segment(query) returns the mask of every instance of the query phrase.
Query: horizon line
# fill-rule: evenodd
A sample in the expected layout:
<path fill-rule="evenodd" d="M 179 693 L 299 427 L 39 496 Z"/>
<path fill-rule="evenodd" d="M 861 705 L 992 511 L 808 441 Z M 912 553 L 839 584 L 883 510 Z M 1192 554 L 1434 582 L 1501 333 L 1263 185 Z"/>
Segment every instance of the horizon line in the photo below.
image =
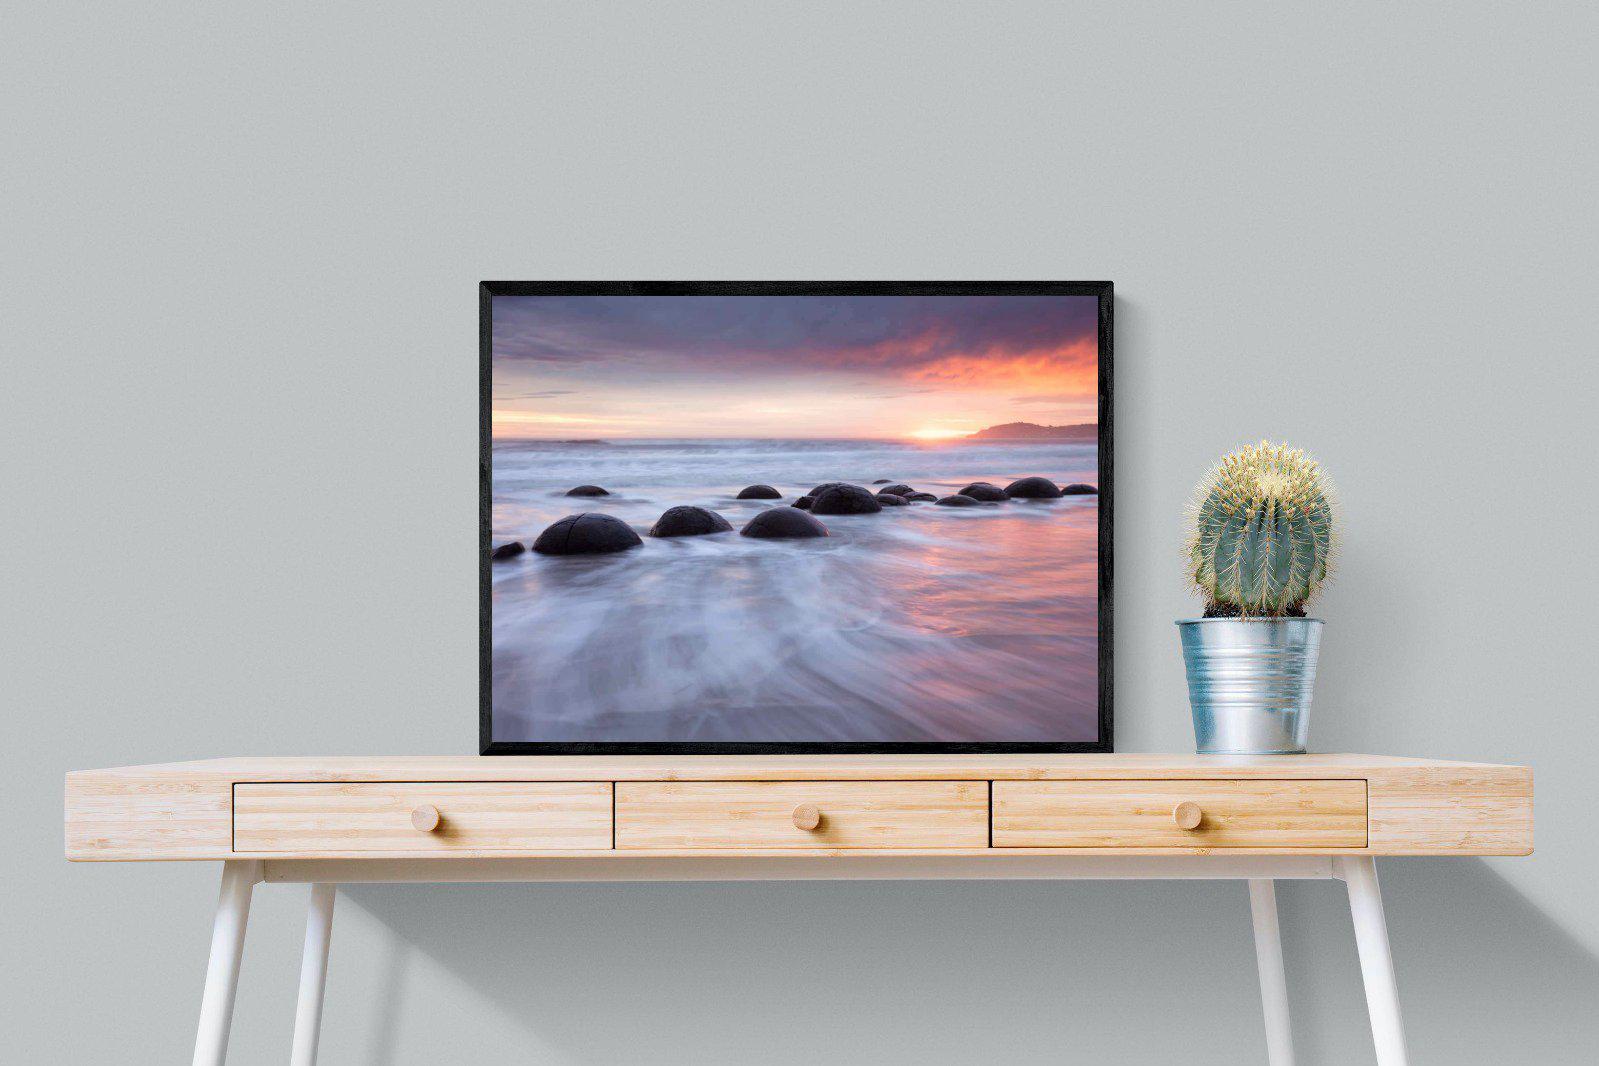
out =
<path fill-rule="evenodd" d="M 971 439 L 979 435 L 975 431 L 969 434 L 932 439 L 895 434 L 855 436 L 829 435 L 816 436 L 789 434 L 725 434 L 665 435 L 551 436 L 540 436 L 491 433 L 491 440 L 536 441 L 550 443 L 599 441 L 682 440 L 806 440 L 829 441 L 899 441 L 928 444 L 946 443 Z M 1049 441 L 1053 438 L 1021 436 L 982 438 L 989 441 Z M 1098 426 L 1098 422 L 1070 423 L 1069 426 Z"/>

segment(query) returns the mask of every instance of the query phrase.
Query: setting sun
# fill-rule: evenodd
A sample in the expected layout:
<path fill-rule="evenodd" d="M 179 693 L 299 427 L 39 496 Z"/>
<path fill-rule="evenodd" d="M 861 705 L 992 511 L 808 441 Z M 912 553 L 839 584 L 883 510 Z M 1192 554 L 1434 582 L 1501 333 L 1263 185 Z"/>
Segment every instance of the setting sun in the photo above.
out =
<path fill-rule="evenodd" d="M 944 427 L 927 427 L 913 431 L 907 436 L 920 440 L 945 440 L 968 436 L 972 431 L 968 429 L 955 429 Z"/>

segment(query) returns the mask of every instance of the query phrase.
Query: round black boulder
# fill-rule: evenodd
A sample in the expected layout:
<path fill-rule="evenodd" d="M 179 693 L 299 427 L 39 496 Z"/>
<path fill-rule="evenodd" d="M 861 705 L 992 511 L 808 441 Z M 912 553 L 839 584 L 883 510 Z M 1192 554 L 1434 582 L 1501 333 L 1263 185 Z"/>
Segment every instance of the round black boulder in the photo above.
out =
<path fill-rule="evenodd" d="M 1097 488 L 1091 485 L 1080 483 L 1074 483 L 1063 486 L 1061 489 L 1061 495 L 1082 495 L 1097 494 Z"/>
<path fill-rule="evenodd" d="M 883 507 L 867 489 L 852 485 L 836 485 L 815 495 L 811 513 L 821 515 L 838 515 L 879 513 Z"/>
<path fill-rule="evenodd" d="M 792 506 L 803 511 L 809 511 L 814 502 L 814 498 L 809 495 L 805 495 L 798 498 Z"/>
<path fill-rule="evenodd" d="M 935 494 L 924 492 L 915 492 L 901 497 L 909 502 L 935 502 L 939 499 Z"/>
<path fill-rule="evenodd" d="M 909 505 L 908 501 L 903 497 L 891 494 L 880 494 L 875 498 L 880 506 L 889 507 L 903 507 Z"/>
<path fill-rule="evenodd" d="M 979 501 L 969 496 L 959 494 L 955 494 L 936 500 L 937 505 L 960 507 L 979 506 Z"/>
<path fill-rule="evenodd" d="M 879 490 L 879 494 L 885 493 L 900 496 L 908 496 L 916 491 L 910 486 L 901 483 L 897 483 Z"/>
<path fill-rule="evenodd" d="M 737 494 L 737 499 L 780 499 L 782 494 L 770 485 L 762 484 L 757 484 L 746 487 Z"/>
<path fill-rule="evenodd" d="M 720 514 L 700 506 L 685 505 L 673 507 L 664 512 L 650 530 L 649 535 L 657 538 L 705 535 L 731 531 L 732 527 Z"/>
<path fill-rule="evenodd" d="M 564 517 L 544 530 L 532 545 L 532 551 L 543 554 L 562 555 L 613 553 L 641 546 L 642 540 L 635 531 L 619 519 L 605 514 L 588 512 Z"/>
<path fill-rule="evenodd" d="M 854 487 L 845 482 L 834 481 L 823 483 L 814 487 L 806 494 L 814 499 L 822 493 L 826 489 L 838 487 Z"/>
<path fill-rule="evenodd" d="M 1061 497 L 1062 493 L 1054 483 L 1042 477 L 1027 477 L 1011 483 L 1005 490 L 1011 498 L 1050 499 Z"/>
<path fill-rule="evenodd" d="M 1008 499 L 1006 491 L 990 483 L 984 482 L 976 482 L 968 485 L 960 490 L 959 494 L 967 496 L 982 502 L 998 502 Z"/>
<path fill-rule="evenodd" d="M 830 536 L 826 526 L 810 515 L 793 507 L 777 506 L 760 512 L 740 531 L 742 535 L 760 538 L 809 538 Z"/>
<path fill-rule="evenodd" d="M 592 485 L 580 485 L 567 491 L 565 495 L 571 497 L 601 497 L 611 495 L 608 491 L 598 486 Z"/>
<path fill-rule="evenodd" d="M 527 548 L 519 541 L 513 541 L 495 547 L 491 553 L 491 559 L 498 561 L 512 559 L 524 553 Z"/>

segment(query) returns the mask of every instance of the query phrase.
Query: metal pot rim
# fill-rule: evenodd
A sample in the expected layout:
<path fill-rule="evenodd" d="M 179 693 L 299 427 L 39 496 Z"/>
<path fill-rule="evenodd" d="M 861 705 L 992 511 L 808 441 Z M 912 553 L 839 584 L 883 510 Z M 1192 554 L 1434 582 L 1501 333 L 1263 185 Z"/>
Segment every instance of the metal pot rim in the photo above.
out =
<path fill-rule="evenodd" d="M 1271 617 L 1251 616 L 1249 617 L 1233 617 L 1201 618 L 1176 620 L 1174 624 L 1178 626 L 1217 623 L 1249 623 L 1253 624 L 1266 623 L 1274 624 L 1291 623 L 1306 623 L 1325 624 L 1323 619 L 1308 617 Z"/>

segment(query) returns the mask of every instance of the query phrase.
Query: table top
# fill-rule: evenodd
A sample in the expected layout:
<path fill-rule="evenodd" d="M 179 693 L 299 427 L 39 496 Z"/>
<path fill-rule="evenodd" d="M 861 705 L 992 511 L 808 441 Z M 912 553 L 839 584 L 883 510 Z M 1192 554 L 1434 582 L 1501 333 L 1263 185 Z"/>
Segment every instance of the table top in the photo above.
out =
<path fill-rule="evenodd" d="M 422 779 L 464 781 L 547 780 L 800 780 L 1121 779 L 1362 777 L 1368 775 L 1425 775 L 1430 772 L 1530 772 L 1525 768 L 1497 764 L 1354 754 L 1268 755 L 1104 754 L 851 755 L 529 756 L 454 756 L 446 755 L 241 757 L 139 765 L 73 772 L 68 774 L 168 780 L 225 778 L 235 781 L 372 781 Z"/>

